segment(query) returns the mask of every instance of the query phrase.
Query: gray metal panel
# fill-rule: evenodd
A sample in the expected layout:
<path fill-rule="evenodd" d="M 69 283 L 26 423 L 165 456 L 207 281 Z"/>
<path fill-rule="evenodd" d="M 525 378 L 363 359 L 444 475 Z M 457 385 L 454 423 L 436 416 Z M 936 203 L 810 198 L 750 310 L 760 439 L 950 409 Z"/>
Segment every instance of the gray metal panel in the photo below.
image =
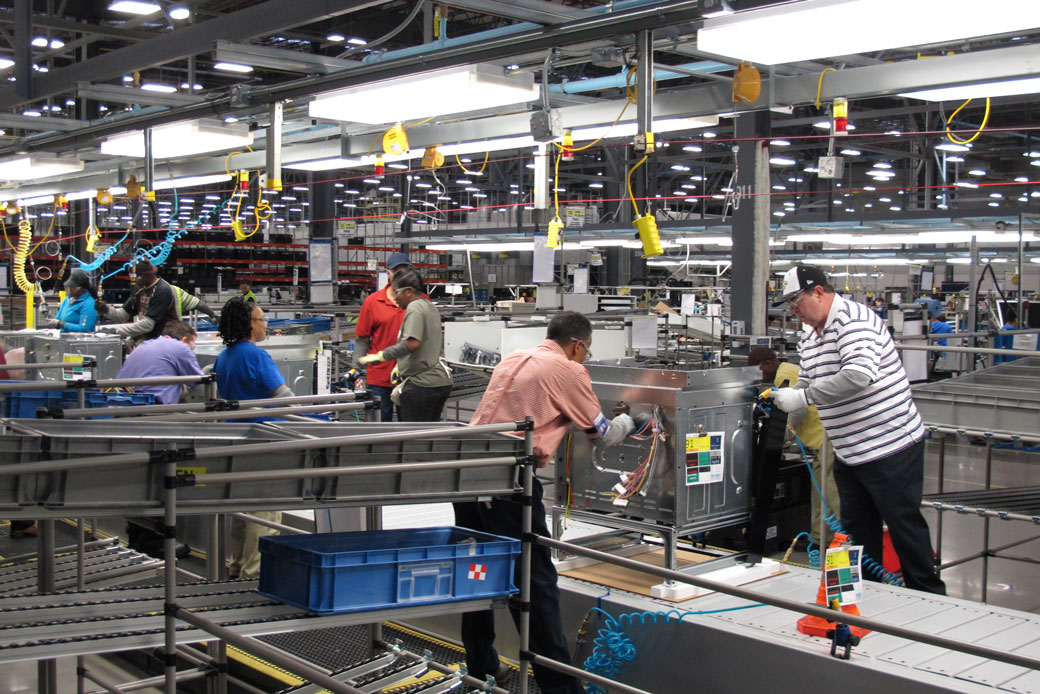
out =
<path fill-rule="evenodd" d="M 1027 669 L 1002 663 L 986 661 L 980 665 L 959 674 L 958 678 L 1003 688 L 1005 684 L 1013 681 L 1031 672 Z M 1009 651 L 1040 658 L 1040 637 L 1022 645 L 1009 644 Z M 1035 628 L 1031 636 L 1037 636 Z"/>
<path fill-rule="evenodd" d="M 309 424 L 279 423 L 278 428 L 254 424 L 193 423 L 189 429 L 178 423 L 41 420 L 23 421 L 14 427 L 25 433 L 0 434 L 0 459 L 12 463 L 167 450 L 171 448 L 227 447 L 229 456 L 188 462 L 181 466 L 196 474 L 347 467 L 385 463 L 463 460 L 522 455 L 522 438 L 493 434 L 469 434 L 465 426 L 449 423 L 424 424 L 424 429 L 458 428 L 457 437 L 335 445 L 326 449 L 235 455 L 234 444 L 413 431 L 415 423 L 347 423 Z M 451 500 L 512 492 L 515 487 L 515 468 L 508 466 L 377 473 L 353 476 L 197 485 L 178 491 L 178 512 L 185 514 L 219 511 L 285 509 Z M 96 516 L 158 515 L 162 514 L 163 466 L 142 464 L 115 468 L 84 468 L 63 472 L 4 476 L 0 483 L 0 513 L 9 518 L 59 517 L 79 513 Z"/>
<path fill-rule="evenodd" d="M 94 356 L 98 365 L 95 375 L 95 379 L 116 379 L 123 362 L 123 346 L 119 337 L 111 336 L 77 335 L 65 333 L 59 336 L 45 335 L 32 335 L 25 342 L 25 361 L 33 363 L 49 363 L 62 362 L 65 354 Z M 30 380 L 40 380 L 39 372 L 27 371 L 26 378 Z M 59 378 L 48 373 L 46 378 Z"/>
<path fill-rule="evenodd" d="M 940 633 L 944 636 L 968 642 L 976 642 L 987 636 L 999 631 L 1009 629 L 1021 623 L 1025 620 L 1002 614 L 984 614 L 976 619 L 971 619 L 950 629 L 936 633 Z M 918 667 L 927 661 L 937 658 L 948 651 L 932 645 L 914 643 L 906 647 L 886 655 L 883 659 L 902 664 Z"/>
<path fill-rule="evenodd" d="M 1018 624 L 1014 625 L 978 640 L 978 644 L 1008 651 L 1038 638 L 1036 625 L 1031 622 L 1023 620 Z M 920 665 L 921 669 L 952 676 L 960 676 L 987 662 L 983 657 L 953 652 L 944 652 L 944 654 Z M 996 663 L 989 663 L 989 665 L 1006 667 L 1013 672 L 1022 670 L 1013 666 Z"/>
<path fill-rule="evenodd" d="M 1006 683 L 1001 688 L 1013 692 L 1019 692 L 1023 694 L 1040 694 L 1040 673 L 1033 671 Z"/>
<path fill-rule="evenodd" d="M 922 628 L 932 628 L 936 626 L 927 620 L 948 613 L 952 613 L 937 621 L 937 627 L 944 628 L 951 624 L 950 619 L 954 612 L 954 608 L 947 602 L 926 598 L 922 598 L 918 601 L 911 600 L 899 613 L 889 613 L 885 618 L 895 624 L 908 626 L 912 623 Z M 885 634 L 867 634 L 855 649 L 866 656 L 874 658 L 880 658 L 895 649 L 905 647 L 910 641 Z"/>

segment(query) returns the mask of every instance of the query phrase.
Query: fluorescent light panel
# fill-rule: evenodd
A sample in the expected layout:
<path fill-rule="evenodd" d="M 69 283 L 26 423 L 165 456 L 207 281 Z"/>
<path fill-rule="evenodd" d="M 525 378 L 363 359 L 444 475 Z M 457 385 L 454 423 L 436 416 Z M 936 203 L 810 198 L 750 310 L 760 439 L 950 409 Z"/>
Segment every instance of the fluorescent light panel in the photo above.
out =
<path fill-rule="evenodd" d="M 29 180 L 82 171 L 85 163 L 77 159 L 48 156 L 22 155 L 0 160 L 0 180 Z"/>
<path fill-rule="evenodd" d="M 900 96 L 930 101 L 964 100 L 976 98 L 998 97 L 1040 93 L 1040 78 L 1025 78 L 1027 79 L 1010 80 L 941 88 L 902 93 Z"/>
<path fill-rule="evenodd" d="M 238 125 L 222 123 L 218 121 L 190 121 L 155 127 L 152 132 L 153 156 L 157 159 L 166 159 L 235 148 L 253 144 L 253 135 L 246 124 Z M 137 130 L 111 137 L 102 141 L 100 149 L 103 154 L 141 158 L 145 156 L 144 137 L 143 131 Z"/>
<path fill-rule="evenodd" d="M 958 40 L 1040 27 L 1040 3 L 1035 0 L 1003 0 L 984 10 L 976 0 L 804 0 L 706 20 L 697 37 L 698 50 L 770 65 Z"/>
<path fill-rule="evenodd" d="M 319 95 L 309 106 L 309 116 L 361 123 L 382 124 L 406 121 L 450 113 L 457 113 L 527 102 L 539 98 L 539 87 L 533 83 L 533 73 L 507 75 L 501 67 L 482 64 L 438 70 L 423 74 L 393 79 Z"/>
<path fill-rule="evenodd" d="M 160 5 L 150 2 L 145 2 L 134 0 L 121 0 L 110 3 L 108 7 L 109 11 L 141 15 L 148 15 L 160 11 L 161 9 Z"/>

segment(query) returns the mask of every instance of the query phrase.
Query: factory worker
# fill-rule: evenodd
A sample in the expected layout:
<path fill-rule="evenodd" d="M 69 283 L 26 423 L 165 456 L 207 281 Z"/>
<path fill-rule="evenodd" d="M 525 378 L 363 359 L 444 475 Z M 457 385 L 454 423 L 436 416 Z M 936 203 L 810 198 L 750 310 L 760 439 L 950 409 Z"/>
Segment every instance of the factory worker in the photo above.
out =
<path fill-rule="evenodd" d="M 787 424 L 801 442 L 809 455 L 809 460 L 814 477 L 826 496 L 827 512 L 840 519 L 840 501 L 833 473 L 833 449 L 827 446 L 826 464 L 828 473 L 826 483 L 821 482 L 823 444 L 825 436 L 816 406 L 811 406 L 799 414 L 792 414 Z M 786 383 L 793 386 L 800 380 L 800 370 L 796 364 L 779 360 L 775 352 L 768 347 L 760 346 L 752 349 L 748 356 L 748 366 L 759 366 L 765 382 L 780 387 Z M 821 546 L 820 527 L 822 506 L 819 494 L 811 491 L 811 522 L 810 533 L 813 543 L 820 547 L 828 547 L 833 533 L 829 527 Z"/>
<path fill-rule="evenodd" d="M 98 314 L 116 324 L 100 326 L 99 331 L 115 333 L 130 339 L 135 343 L 160 336 L 168 320 L 177 320 L 176 300 L 172 286 L 157 276 L 157 269 L 150 261 L 144 260 L 136 264 L 136 287 L 128 300 L 119 308 L 113 308 L 99 300 L 96 304 Z"/>
<path fill-rule="evenodd" d="M 141 343 L 129 354 L 119 372 L 116 378 L 124 379 L 203 375 L 194 352 L 196 337 L 196 330 L 183 321 L 169 321 L 165 327 L 162 336 Z M 182 401 L 185 387 L 178 385 L 137 387 L 135 391 L 155 394 L 157 403 L 166 404 L 174 404 Z"/>
<path fill-rule="evenodd" d="M 841 524 L 868 555 L 880 563 L 882 555 L 883 524 L 888 525 L 891 541 L 901 563 L 904 583 L 911 588 L 945 595 L 946 586 L 936 574 L 929 528 L 920 510 L 923 485 L 925 430 L 911 395 L 908 379 L 887 327 L 871 308 L 837 296 L 822 270 L 813 266 L 796 266 L 785 272 L 781 299 L 774 306 L 785 304 L 805 326 L 800 340 L 801 378 L 794 387 L 781 388 L 771 395 L 776 405 L 785 412 L 798 414 L 814 404 L 836 454 L 834 473 L 841 502 Z"/>
<path fill-rule="evenodd" d="M 391 280 L 383 289 L 372 293 L 364 301 L 355 328 L 354 368 L 359 371 L 366 369 L 361 359 L 370 353 L 378 353 L 396 343 L 404 317 L 405 309 L 394 300 L 392 280 L 396 272 L 413 268 L 407 255 L 401 252 L 394 252 L 387 259 L 386 268 Z M 391 380 L 391 374 L 397 362 L 392 359 L 368 363 L 365 380 L 367 389 L 380 399 L 382 422 L 392 421 L 394 408 L 391 395 L 394 385 Z M 398 419 L 401 419 L 400 408 L 397 407 Z"/>
<path fill-rule="evenodd" d="M 247 302 L 257 303 L 257 298 L 251 287 L 251 282 L 244 280 L 240 284 L 241 298 Z"/>
<path fill-rule="evenodd" d="M 54 318 L 47 321 L 43 327 L 52 328 L 60 328 L 62 332 L 76 332 L 89 333 L 95 330 L 98 314 L 95 308 L 96 296 L 96 290 L 92 287 L 89 276 L 84 270 L 77 268 L 71 271 L 64 284 L 67 297 L 62 301 Z"/>
<path fill-rule="evenodd" d="M 116 378 L 123 379 L 199 375 L 203 373 L 194 354 L 196 330 L 186 323 L 178 320 L 168 322 L 160 336 L 141 343 L 128 355 Z M 131 548 L 154 557 L 162 557 L 164 550 L 161 526 L 154 519 L 134 517 L 127 519 L 127 541 Z M 136 392 L 154 394 L 158 404 L 175 404 L 182 401 L 190 386 L 167 385 L 135 387 Z M 190 551 L 190 547 L 183 543 L 176 543 L 176 556 L 183 559 Z"/>
<path fill-rule="evenodd" d="M 198 297 L 183 289 L 176 285 L 170 284 L 171 288 L 174 290 L 178 321 L 182 321 L 184 316 L 189 314 L 193 311 L 197 311 L 207 316 L 213 325 L 217 322 L 218 318 L 216 311 L 205 302 Z"/>
<path fill-rule="evenodd" d="M 592 389 L 590 375 L 581 364 L 591 356 L 592 328 L 587 318 L 570 310 L 556 315 L 548 325 L 546 339 L 534 349 L 511 352 L 495 367 L 489 384 L 470 423 L 483 424 L 520 421 L 530 414 L 534 419 L 534 451 L 538 467 L 547 466 L 572 424 L 606 446 L 619 443 L 635 430 L 635 423 L 626 413 L 607 420 Z M 530 628 L 532 652 L 565 663 L 571 663 L 560 612 L 557 576 L 548 548 L 536 545 L 532 548 Z M 462 636 L 469 673 L 479 679 L 494 675 L 499 684 L 508 672 L 494 648 L 495 631 L 493 610 L 467 613 L 462 616 Z M 495 497 L 489 502 L 455 503 L 456 526 L 521 539 L 523 504 L 508 497 Z M 547 694 L 582 694 L 580 680 L 534 664 L 534 672 L 540 690 Z M 541 483 L 535 478 L 532 509 L 532 531 L 549 538 Z M 519 625 L 519 612 L 510 606 L 514 621 Z M 519 581 L 519 561 L 514 580 Z"/>
<path fill-rule="evenodd" d="M 400 406 L 400 421 L 440 421 L 443 409 L 451 390 L 452 380 L 449 369 L 443 359 L 443 333 L 440 314 L 423 292 L 422 280 L 416 270 L 408 268 L 395 273 L 392 284 L 395 301 L 405 310 L 396 344 L 373 354 L 367 354 L 358 360 L 363 365 L 375 364 L 396 359 L 400 382 L 391 396 Z"/>
<path fill-rule="evenodd" d="M 220 397 L 229 400 L 249 400 L 276 397 L 289 397 L 293 395 L 272 357 L 256 344 L 266 339 L 266 321 L 263 310 L 255 303 L 246 301 L 240 297 L 233 297 L 222 308 L 218 332 L 226 347 L 218 356 L 214 367 Z M 231 557 L 229 572 L 232 577 L 255 578 L 259 576 L 260 558 L 258 547 L 258 537 L 275 534 L 276 530 L 232 516 L 230 532 Z M 257 511 L 250 514 L 259 518 L 281 523 L 281 513 Z M 263 417 L 237 421 L 265 421 Z"/>

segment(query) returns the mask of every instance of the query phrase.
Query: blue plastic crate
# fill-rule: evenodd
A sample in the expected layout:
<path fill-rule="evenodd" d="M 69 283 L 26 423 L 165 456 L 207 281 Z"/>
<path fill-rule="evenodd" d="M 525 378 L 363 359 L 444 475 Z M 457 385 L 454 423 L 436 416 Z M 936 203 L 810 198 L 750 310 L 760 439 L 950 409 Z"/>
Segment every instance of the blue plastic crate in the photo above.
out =
<path fill-rule="evenodd" d="M 3 401 L 3 416 L 15 418 L 35 418 L 38 408 L 61 408 L 69 405 L 64 401 L 65 391 L 31 391 L 29 392 L 13 392 L 5 394 Z M 76 393 L 72 392 L 73 399 Z M 75 398 L 71 403 L 75 404 Z"/>
<path fill-rule="evenodd" d="M 520 554 L 521 542 L 517 540 L 456 527 L 431 528 L 261 537 L 259 541 L 261 556 L 259 592 L 276 600 L 321 614 L 340 613 L 449 602 L 488 597 L 504 597 L 516 591 L 512 581 L 514 560 Z"/>
<path fill-rule="evenodd" d="M 59 391 L 35 391 L 6 393 L 3 402 L 3 416 L 15 418 L 36 418 L 39 409 L 68 409 L 77 407 L 78 395 L 76 390 L 71 389 Z M 84 407 L 93 408 L 155 404 L 155 395 L 150 393 L 104 392 L 94 390 L 86 390 L 84 394 Z"/>

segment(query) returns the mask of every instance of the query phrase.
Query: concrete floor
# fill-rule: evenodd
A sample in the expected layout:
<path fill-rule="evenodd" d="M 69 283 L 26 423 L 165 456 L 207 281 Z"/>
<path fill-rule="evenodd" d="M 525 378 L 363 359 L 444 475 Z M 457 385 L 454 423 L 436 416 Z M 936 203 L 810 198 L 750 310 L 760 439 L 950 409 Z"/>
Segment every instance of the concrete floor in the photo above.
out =
<path fill-rule="evenodd" d="M 1040 565 L 995 558 L 989 560 L 988 600 L 991 604 L 1040 614 Z M 964 442 L 947 443 L 945 471 L 945 491 L 981 489 L 985 487 L 985 447 Z M 940 555 L 946 562 L 983 550 L 984 520 L 974 515 L 945 512 L 942 522 L 943 541 Z M 993 456 L 992 483 L 994 487 L 1040 485 L 1040 453 L 996 449 Z M 976 601 L 981 600 L 983 564 L 978 560 L 943 571 L 950 595 Z M 428 505 L 395 511 L 387 520 L 386 527 L 434 525 L 450 522 L 450 505 Z M 28 694 L 36 692 L 36 662 L 25 662 L 0 667 L 0 694 Z M 1040 536 L 1040 527 L 1024 522 L 995 520 L 990 522 L 989 546 L 994 546 L 1029 537 Z M 124 682 L 141 677 L 141 673 L 124 671 L 118 666 L 94 655 L 87 658 L 88 666 L 114 682 Z M 925 493 L 938 492 L 938 445 L 930 443 L 927 450 Z M 75 658 L 59 659 L 59 692 L 75 691 Z M 1040 540 L 1009 550 L 1013 555 L 1040 558 Z M 928 510 L 925 515 L 935 535 L 937 512 Z M 159 689 L 144 689 L 144 694 L 157 694 Z M 88 685 L 86 692 L 99 689 Z"/>

